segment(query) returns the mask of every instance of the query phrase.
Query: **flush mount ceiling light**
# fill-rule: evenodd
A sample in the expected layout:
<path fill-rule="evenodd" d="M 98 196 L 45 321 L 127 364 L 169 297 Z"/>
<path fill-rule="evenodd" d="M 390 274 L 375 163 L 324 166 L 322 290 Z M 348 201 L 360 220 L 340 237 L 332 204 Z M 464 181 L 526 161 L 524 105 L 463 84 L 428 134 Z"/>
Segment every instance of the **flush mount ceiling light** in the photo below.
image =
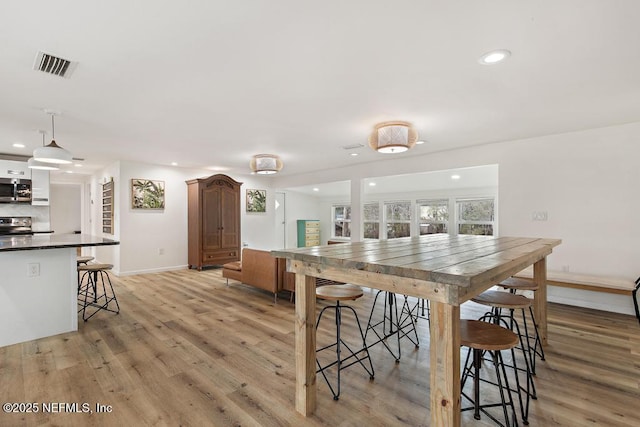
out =
<path fill-rule="evenodd" d="M 250 166 L 253 172 L 257 174 L 274 174 L 280 171 L 283 167 L 283 163 L 280 158 L 276 155 L 268 154 L 259 154 L 253 156 L 250 162 Z"/>
<path fill-rule="evenodd" d="M 369 137 L 369 144 L 371 148 L 381 153 L 400 153 L 406 151 L 414 146 L 418 138 L 417 132 L 410 123 L 402 121 L 390 121 L 377 124 Z"/>
<path fill-rule="evenodd" d="M 488 52 L 481 56 L 478 61 L 480 64 L 487 65 L 491 65 L 499 63 L 507 59 L 512 53 L 508 50 L 504 49 L 494 50 L 495 51 Z"/>
<path fill-rule="evenodd" d="M 28 158 L 27 164 L 28 168 L 32 169 L 45 170 L 60 170 L 55 164 L 51 163 L 47 163 L 35 160 L 34 157 Z M 42 142 L 43 148 L 45 145 L 45 136 L 46 132 L 42 130 L 38 131 L 42 136 Z"/>
<path fill-rule="evenodd" d="M 50 112 L 52 123 L 52 140 L 48 145 L 35 149 L 33 153 L 34 160 L 40 162 L 58 164 L 72 164 L 72 154 L 68 151 L 56 144 L 55 139 L 55 133 L 54 118 L 57 113 Z"/>

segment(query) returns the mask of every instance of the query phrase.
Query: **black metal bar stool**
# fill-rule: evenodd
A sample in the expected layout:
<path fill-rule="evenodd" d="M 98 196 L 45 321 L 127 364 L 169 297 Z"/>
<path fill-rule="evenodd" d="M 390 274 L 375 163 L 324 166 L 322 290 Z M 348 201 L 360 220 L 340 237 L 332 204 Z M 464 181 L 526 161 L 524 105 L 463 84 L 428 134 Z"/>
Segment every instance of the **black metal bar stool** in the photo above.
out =
<path fill-rule="evenodd" d="M 531 359 L 530 362 L 532 374 L 536 375 L 536 356 L 540 357 L 540 360 L 545 360 L 545 354 L 538 333 L 538 326 L 534 314 L 533 305 L 529 305 L 529 310 L 530 318 L 533 325 L 533 335 L 529 333 L 529 330 L 525 319 L 523 316 L 523 321 L 527 327 L 525 331 L 527 338 L 527 342 L 529 349 L 533 348 L 533 352 L 530 352 Z M 512 277 L 500 282 L 499 285 L 510 292 L 515 294 L 519 291 L 532 291 L 534 292 L 538 290 L 538 285 L 529 280 Z M 534 344 L 532 348 L 530 343 L 533 339 Z"/>
<path fill-rule="evenodd" d="M 118 302 L 108 273 L 114 266 L 110 264 L 85 264 L 78 266 L 78 272 L 82 275 L 79 282 L 78 291 L 78 304 L 80 308 L 77 313 L 82 312 L 83 321 L 86 321 L 101 310 L 109 311 L 117 314 L 120 310 Z M 88 307 L 92 307 L 96 310 L 87 310 Z"/>
<path fill-rule="evenodd" d="M 493 316 L 494 321 L 497 323 L 502 319 L 506 319 L 508 328 L 517 334 L 520 349 L 524 360 L 525 368 L 518 368 L 515 370 L 516 374 L 520 371 L 526 375 L 525 386 L 521 388 L 525 392 L 526 400 L 522 400 L 521 394 L 518 394 L 523 422 L 526 426 L 528 423 L 528 418 L 530 399 L 537 399 L 536 389 L 533 379 L 533 373 L 530 366 L 530 362 L 532 355 L 532 350 L 527 338 L 526 315 L 526 310 L 531 307 L 532 301 L 524 296 L 510 293 L 492 290 L 488 290 L 471 299 L 474 302 L 491 307 L 491 312 L 486 314 Z M 513 314 L 517 309 L 522 313 L 523 323 L 525 325 L 523 333 L 517 320 Z M 502 310 L 505 309 L 509 310 L 509 315 L 503 315 Z M 512 361 L 513 365 L 516 365 L 515 356 Z M 518 387 L 520 387 L 520 383 L 518 379 Z"/>
<path fill-rule="evenodd" d="M 518 345 L 518 336 L 507 328 L 481 320 L 461 320 L 460 329 L 460 335 L 461 345 L 469 348 L 464 366 L 461 382 L 461 393 L 463 397 L 472 402 L 473 406 L 461 409 L 462 411 L 473 410 L 475 420 L 481 420 L 481 412 L 490 418 L 500 426 L 518 426 L 514 402 L 501 351 L 510 349 L 513 357 L 513 349 Z M 499 403 L 481 403 L 480 388 L 480 383 L 488 383 L 498 387 L 501 400 Z M 490 353 L 495 371 L 495 381 L 487 375 L 482 379 L 480 372 L 484 352 Z M 501 406 L 505 423 L 501 423 L 488 409 Z M 464 392 L 465 383 L 469 377 L 473 377 L 473 398 Z"/>
<path fill-rule="evenodd" d="M 401 355 L 400 339 L 406 337 L 418 348 L 419 346 L 419 339 L 417 333 L 413 311 L 409 305 L 408 298 L 405 294 L 403 304 L 400 310 L 398 310 L 397 294 L 385 291 L 378 291 L 376 295 L 372 306 L 365 333 L 365 341 L 370 331 L 374 333 L 377 339 L 373 342 L 367 344 L 369 348 L 381 342 L 389 352 L 395 359 L 396 363 L 399 363 Z M 374 317 L 377 304 L 381 295 L 383 296 L 384 305 L 382 319 L 377 321 Z M 397 353 L 392 350 L 387 341 L 387 339 L 395 335 L 397 338 Z M 414 337 L 409 336 L 412 332 Z"/>
<path fill-rule="evenodd" d="M 369 375 L 370 380 L 374 380 L 374 368 L 366 345 L 365 338 L 356 311 L 351 307 L 347 305 L 342 305 L 341 301 L 355 300 L 363 296 L 363 292 L 361 288 L 357 286 L 346 284 L 341 285 L 327 285 L 316 288 L 316 298 L 330 301 L 334 301 L 336 305 L 330 305 L 325 307 L 320 311 L 316 325 L 316 331 L 323 315 L 327 309 L 331 309 L 335 311 L 336 341 L 333 343 L 316 350 L 316 361 L 318 368 L 316 372 L 321 374 L 327 383 L 333 395 L 334 401 L 339 399 L 341 383 L 341 370 L 346 368 L 354 364 L 359 363 Z M 359 331 L 361 342 L 357 348 L 353 349 L 344 341 L 341 335 L 342 313 L 344 309 L 351 311 L 355 318 Z M 317 356 L 317 355 L 324 351 L 335 348 L 336 360 L 323 366 Z M 325 372 L 325 371 L 336 365 L 337 373 L 337 384 L 334 389 Z M 342 358 L 342 350 L 343 346 L 349 352 L 348 356 Z M 368 359 L 369 368 L 363 362 Z"/>

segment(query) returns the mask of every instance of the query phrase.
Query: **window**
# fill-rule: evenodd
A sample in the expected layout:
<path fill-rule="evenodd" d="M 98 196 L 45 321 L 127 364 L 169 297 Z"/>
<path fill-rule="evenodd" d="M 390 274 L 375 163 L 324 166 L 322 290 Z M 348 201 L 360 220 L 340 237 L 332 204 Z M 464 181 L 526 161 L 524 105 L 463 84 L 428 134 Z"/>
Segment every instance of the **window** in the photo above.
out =
<path fill-rule="evenodd" d="M 364 204 L 364 238 L 377 239 L 379 238 L 380 218 L 380 206 L 378 202 L 374 203 L 370 203 Z"/>
<path fill-rule="evenodd" d="M 385 219 L 387 235 L 388 239 L 404 237 L 409 237 L 411 228 L 411 202 L 385 202 Z"/>
<path fill-rule="evenodd" d="M 333 233 L 332 237 L 350 237 L 351 208 L 349 205 L 343 205 L 339 206 L 333 206 Z"/>
<path fill-rule="evenodd" d="M 475 199 L 473 200 L 457 200 L 458 224 L 458 234 L 487 235 L 493 235 L 494 229 L 494 199 Z"/>
<path fill-rule="evenodd" d="M 444 200 L 418 200 L 419 228 L 419 234 L 422 235 L 440 233 L 447 233 L 448 231 L 449 212 L 448 205 L 448 200 L 444 199 Z"/>

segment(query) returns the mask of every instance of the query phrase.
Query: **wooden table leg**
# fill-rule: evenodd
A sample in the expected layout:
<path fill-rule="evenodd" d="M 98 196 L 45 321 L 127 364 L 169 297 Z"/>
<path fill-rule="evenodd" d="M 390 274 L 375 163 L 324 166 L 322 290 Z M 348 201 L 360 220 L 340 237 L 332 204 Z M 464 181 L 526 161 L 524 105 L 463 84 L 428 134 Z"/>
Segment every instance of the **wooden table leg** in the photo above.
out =
<path fill-rule="evenodd" d="M 431 426 L 460 426 L 461 417 L 460 410 L 461 395 L 460 382 L 460 307 L 438 302 L 431 301 L 430 312 L 431 317 L 430 328 L 430 402 Z"/>
<path fill-rule="evenodd" d="M 538 290 L 534 294 L 534 311 L 537 323 L 538 323 L 538 334 L 542 345 L 547 345 L 547 278 L 546 257 L 534 264 L 533 273 L 533 277 L 534 283 L 538 285 Z"/>
<path fill-rule="evenodd" d="M 295 324 L 295 334 L 296 394 L 295 398 L 296 410 L 303 415 L 307 416 L 312 414 L 316 407 L 316 356 L 315 351 L 316 345 L 315 316 L 316 301 L 315 292 L 316 282 L 314 277 L 296 274 L 295 283 L 295 309 L 296 313 Z"/>

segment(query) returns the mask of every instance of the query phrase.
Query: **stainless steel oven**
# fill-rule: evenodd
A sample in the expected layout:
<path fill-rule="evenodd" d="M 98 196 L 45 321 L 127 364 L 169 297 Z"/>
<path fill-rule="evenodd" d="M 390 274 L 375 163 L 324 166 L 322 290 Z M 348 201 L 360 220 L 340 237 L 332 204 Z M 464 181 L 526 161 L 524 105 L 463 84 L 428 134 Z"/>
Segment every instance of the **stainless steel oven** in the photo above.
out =
<path fill-rule="evenodd" d="M 0 217 L 0 236 L 32 235 L 32 217 Z"/>
<path fill-rule="evenodd" d="M 31 203 L 32 197 L 32 185 L 31 180 L 27 179 L 11 178 L 0 178 L 0 203 Z"/>

